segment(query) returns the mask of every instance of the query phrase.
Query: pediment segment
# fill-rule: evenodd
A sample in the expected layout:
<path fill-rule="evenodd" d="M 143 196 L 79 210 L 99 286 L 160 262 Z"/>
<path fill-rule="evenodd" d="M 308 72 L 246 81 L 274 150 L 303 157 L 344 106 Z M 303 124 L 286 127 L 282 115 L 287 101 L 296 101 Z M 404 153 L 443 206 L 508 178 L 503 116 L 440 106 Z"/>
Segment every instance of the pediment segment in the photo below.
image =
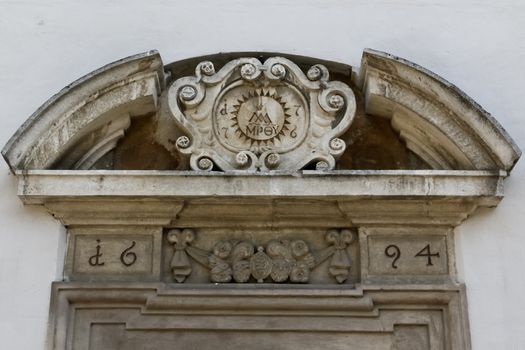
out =
<path fill-rule="evenodd" d="M 158 97 L 164 87 L 165 81 L 162 61 L 157 51 L 151 51 L 120 60 L 103 67 L 85 76 L 69 85 L 47 101 L 22 125 L 4 147 L 2 154 L 12 170 L 19 169 L 47 169 L 52 168 L 89 169 L 103 156 L 113 149 L 125 133 L 134 117 L 156 112 L 158 108 Z"/>
<path fill-rule="evenodd" d="M 273 54 L 235 53 L 210 56 L 163 65 L 160 55 L 154 51 L 130 57 L 104 67 L 71 84 L 44 104 L 16 133 L 1 152 L 12 170 L 35 169 L 106 169 L 226 171 L 232 170 L 249 172 L 292 171 L 303 169 L 393 169 L 510 170 L 522 153 L 495 119 L 456 87 L 432 73 L 408 61 L 372 50 L 365 50 L 359 74 L 353 73 L 350 66 L 296 56 Z M 381 120 L 389 121 L 387 128 Z"/>
<path fill-rule="evenodd" d="M 435 169 L 475 169 L 479 170 L 498 169 L 510 171 L 520 156 L 521 151 L 499 123 L 487 112 L 457 87 L 433 73 L 409 61 L 381 52 L 369 49 L 364 51 L 359 74 L 359 83 L 365 97 L 365 108 L 367 113 L 391 119 L 392 126 L 406 143 L 408 148 L 418 155 Z"/>

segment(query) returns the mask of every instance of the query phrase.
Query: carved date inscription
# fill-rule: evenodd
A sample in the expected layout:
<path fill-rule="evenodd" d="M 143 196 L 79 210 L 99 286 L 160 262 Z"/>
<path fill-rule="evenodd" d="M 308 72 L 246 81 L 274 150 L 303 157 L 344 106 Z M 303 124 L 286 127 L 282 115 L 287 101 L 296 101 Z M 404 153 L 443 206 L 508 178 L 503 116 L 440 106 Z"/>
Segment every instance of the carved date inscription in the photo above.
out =
<path fill-rule="evenodd" d="M 135 247 L 136 243 L 135 241 L 132 241 L 131 246 L 122 251 L 120 255 L 120 260 L 123 265 L 127 267 L 131 266 L 135 263 L 137 259 L 137 255 L 131 250 Z M 102 266 L 106 263 L 100 261 L 103 255 L 101 251 L 102 248 L 100 244 L 102 240 L 98 239 L 97 240 L 96 252 L 93 256 L 89 257 L 88 262 L 90 266 Z"/>
<path fill-rule="evenodd" d="M 392 265 L 391 263 L 392 268 L 397 269 L 398 267 L 396 264 L 397 260 L 401 257 L 401 251 L 398 246 L 394 244 L 389 244 L 385 249 L 385 256 L 392 258 Z M 440 258 L 440 252 L 431 253 L 431 247 L 429 243 L 422 249 L 413 257 L 426 257 L 427 261 L 426 266 L 433 266 L 432 257 Z"/>
<path fill-rule="evenodd" d="M 151 259 L 152 241 L 151 236 L 143 235 L 132 235 L 125 237 L 121 235 L 107 235 L 103 236 L 87 235 L 77 235 L 75 238 L 75 251 L 73 269 L 73 273 L 88 274 L 108 274 L 145 273 L 151 271 Z"/>
<path fill-rule="evenodd" d="M 427 275 L 446 274 L 448 270 L 446 238 L 441 235 L 423 235 L 419 236 L 409 235 L 382 235 L 368 235 L 368 242 L 369 256 L 368 260 L 369 266 L 369 274 L 374 275 Z"/>
<path fill-rule="evenodd" d="M 440 258 L 440 254 L 439 252 L 433 253 L 431 253 L 431 249 L 430 244 L 427 244 L 424 248 L 415 255 L 415 257 L 426 257 L 427 259 L 427 266 L 433 266 L 432 259 L 434 257 Z"/>

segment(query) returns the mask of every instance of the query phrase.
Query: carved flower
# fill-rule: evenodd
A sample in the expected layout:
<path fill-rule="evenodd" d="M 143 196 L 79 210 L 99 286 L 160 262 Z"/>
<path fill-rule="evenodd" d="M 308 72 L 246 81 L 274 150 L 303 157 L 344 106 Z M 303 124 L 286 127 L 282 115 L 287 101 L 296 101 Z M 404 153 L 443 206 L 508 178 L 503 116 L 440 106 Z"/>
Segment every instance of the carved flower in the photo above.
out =
<path fill-rule="evenodd" d="M 234 248 L 233 247 L 232 260 L 236 261 L 249 258 L 250 257 L 254 254 L 254 247 L 251 243 L 243 241 L 236 244 Z"/>
<path fill-rule="evenodd" d="M 221 241 L 216 243 L 213 249 L 213 254 L 218 257 L 222 259 L 223 259 L 227 258 L 230 254 L 232 249 L 232 244 L 228 241 Z"/>
<path fill-rule="evenodd" d="M 328 243 L 332 244 L 336 244 L 339 240 L 340 234 L 339 236 L 339 231 L 335 229 L 331 229 L 327 231 L 325 239 Z"/>
<path fill-rule="evenodd" d="M 299 258 L 307 254 L 309 250 L 309 249 L 305 241 L 301 240 L 296 240 L 291 243 L 291 247 L 292 253 L 295 258 Z"/>
<path fill-rule="evenodd" d="M 271 273 L 271 277 L 274 282 L 282 282 L 286 281 L 289 277 L 291 270 L 291 264 L 287 261 L 284 259 L 274 259 Z"/>
<path fill-rule="evenodd" d="M 236 282 L 240 283 L 244 283 L 248 281 L 251 275 L 250 265 L 249 261 L 243 260 L 242 260 L 235 262 L 233 265 L 233 277 Z"/>
<path fill-rule="evenodd" d="M 294 283 L 307 283 L 309 279 L 309 268 L 304 263 L 298 262 L 292 269 L 290 275 L 290 281 Z"/>
<path fill-rule="evenodd" d="M 232 278 L 232 270 L 229 264 L 221 259 L 214 255 L 210 255 L 208 259 L 209 264 L 211 269 L 210 273 L 212 282 L 223 283 L 230 282 Z"/>

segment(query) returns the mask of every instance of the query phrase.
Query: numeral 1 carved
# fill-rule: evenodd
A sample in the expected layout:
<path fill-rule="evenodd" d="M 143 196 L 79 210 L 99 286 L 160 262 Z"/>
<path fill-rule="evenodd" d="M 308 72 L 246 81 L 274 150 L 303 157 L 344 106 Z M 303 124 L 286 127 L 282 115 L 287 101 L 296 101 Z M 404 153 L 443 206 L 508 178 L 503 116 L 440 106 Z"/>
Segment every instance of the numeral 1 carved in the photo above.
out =
<path fill-rule="evenodd" d="M 97 244 L 96 249 L 96 254 L 92 255 L 88 260 L 89 265 L 94 266 L 103 266 L 105 262 L 101 262 L 100 259 L 102 256 L 100 242 L 102 242 L 98 239 L 96 240 Z"/>
<path fill-rule="evenodd" d="M 439 258 L 440 256 L 439 252 L 433 253 L 431 253 L 430 243 L 429 245 L 428 243 L 424 248 L 415 255 L 415 257 L 426 257 L 427 259 L 427 266 L 433 266 L 432 260 L 432 256 L 433 257 Z"/>
<path fill-rule="evenodd" d="M 224 116 L 228 114 L 228 108 L 226 102 L 223 107 L 219 110 L 220 115 Z"/>
<path fill-rule="evenodd" d="M 397 260 L 400 258 L 401 254 L 400 248 L 397 246 L 392 244 L 392 245 L 387 246 L 385 249 L 385 255 L 390 258 L 393 258 L 391 266 L 393 267 L 391 268 L 397 269 L 398 268 L 396 264 Z"/>

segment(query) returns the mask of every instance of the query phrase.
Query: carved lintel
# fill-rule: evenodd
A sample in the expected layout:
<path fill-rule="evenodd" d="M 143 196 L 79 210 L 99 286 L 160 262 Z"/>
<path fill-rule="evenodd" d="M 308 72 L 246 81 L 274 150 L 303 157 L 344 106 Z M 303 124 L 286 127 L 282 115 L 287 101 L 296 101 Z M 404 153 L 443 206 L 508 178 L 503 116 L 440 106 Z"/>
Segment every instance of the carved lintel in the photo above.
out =
<path fill-rule="evenodd" d="M 174 252 L 171 264 L 171 269 L 175 282 L 182 283 L 192 272 L 190 257 L 205 267 L 210 270 L 210 281 L 216 283 L 226 283 L 230 282 L 243 283 L 253 282 L 262 283 L 266 282 L 279 283 L 289 282 L 294 283 L 308 283 L 310 279 L 310 272 L 323 262 L 330 258 L 328 272 L 339 283 L 344 283 L 348 278 L 352 264 L 352 260 L 346 248 L 354 241 L 354 233 L 350 230 L 329 230 L 324 238 L 330 246 L 312 253 L 308 244 L 303 240 L 271 240 L 264 245 L 256 245 L 252 242 L 235 240 L 226 240 L 218 241 L 210 252 L 190 245 L 194 238 L 194 232 L 188 228 L 183 230 L 169 230 L 168 235 L 168 241 L 173 244 Z"/>

